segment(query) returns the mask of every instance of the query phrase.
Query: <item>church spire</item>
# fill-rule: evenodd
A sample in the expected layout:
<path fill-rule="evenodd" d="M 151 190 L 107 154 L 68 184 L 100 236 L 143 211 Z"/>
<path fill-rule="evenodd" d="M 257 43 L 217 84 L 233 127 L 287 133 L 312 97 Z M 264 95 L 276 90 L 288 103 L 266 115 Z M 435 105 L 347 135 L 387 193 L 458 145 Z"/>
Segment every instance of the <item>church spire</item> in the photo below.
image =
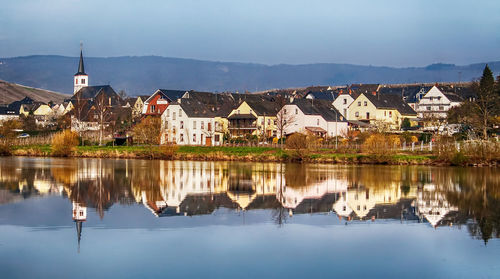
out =
<path fill-rule="evenodd" d="M 86 75 L 85 72 L 84 68 L 83 53 L 83 45 L 81 42 L 80 46 L 81 50 L 80 53 L 80 57 L 78 71 L 75 75 Z"/>

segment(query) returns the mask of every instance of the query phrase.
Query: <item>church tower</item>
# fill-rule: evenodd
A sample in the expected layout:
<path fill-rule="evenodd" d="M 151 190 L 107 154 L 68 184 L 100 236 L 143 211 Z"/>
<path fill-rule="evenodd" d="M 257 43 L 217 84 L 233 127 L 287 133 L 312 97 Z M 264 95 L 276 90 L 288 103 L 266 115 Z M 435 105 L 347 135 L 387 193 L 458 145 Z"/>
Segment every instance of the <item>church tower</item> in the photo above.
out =
<path fill-rule="evenodd" d="M 85 73 L 84 69 L 83 54 L 82 49 L 82 45 L 81 43 L 81 48 L 79 64 L 78 71 L 74 76 L 74 94 L 84 87 L 87 87 L 89 83 L 88 79 L 88 75 Z"/>

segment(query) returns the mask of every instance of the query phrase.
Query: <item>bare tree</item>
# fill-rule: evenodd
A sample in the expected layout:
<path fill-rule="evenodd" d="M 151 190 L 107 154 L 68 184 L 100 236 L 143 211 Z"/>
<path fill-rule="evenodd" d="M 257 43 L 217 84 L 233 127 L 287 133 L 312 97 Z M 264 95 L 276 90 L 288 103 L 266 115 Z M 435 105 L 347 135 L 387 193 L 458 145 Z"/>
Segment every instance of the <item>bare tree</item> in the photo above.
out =
<path fill-rule="evenodd" d="M 283 138 L 286 133 L 287 128 L 291 126 L 295 121 L 295 115 L 291 112 L 286 110 L 285 106 L 288 104 L 287 99 L 283 96 L 279 95 L 281 96 L 278 96 L 276 101 L 279 108 L 280 109 L 277 114 L 276 119 L 276 127 L 278 131 L 280 138 L 280 146 L 283 147 Z"/>
<path fill-rule="evenodd" d="M 103 92 L 100 92 L 96 97 L 94 103 L 95 114 L 93 115 L 97 116 L 97 118 L 99 126 L 99 145 L 102 145 L 103 136 L 104 130 L 104 126 L 108 119 L 111 113 L 111 106 L 110 102 L 111 102 Z"/>

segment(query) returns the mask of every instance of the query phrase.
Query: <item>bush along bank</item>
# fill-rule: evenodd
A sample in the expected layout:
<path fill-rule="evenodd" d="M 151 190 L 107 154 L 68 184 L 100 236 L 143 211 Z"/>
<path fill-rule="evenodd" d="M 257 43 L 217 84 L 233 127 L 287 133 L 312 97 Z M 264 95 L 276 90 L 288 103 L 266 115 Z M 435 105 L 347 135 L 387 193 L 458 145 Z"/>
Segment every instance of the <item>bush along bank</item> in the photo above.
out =
<path fill-rule="evenodd" d="M 432 152 L 428 151 L 402 151 L 391 147 L 397 145 L 391 135 L 387 137 L 379 135 L 369 137 L 361 147 L 357 149 L 341 147 L 337 150 L 322 147 L 320 140 L 312 136 L 300 134 L 291 135 L 288 139 L 284 148 L 259 146 L 187 146 L 165 145 L 119 146 L 79 146 L 78 136 L 74 133 L 67 130 L 54 135 L 51 145 L 2 146 L 0 155 L 71 157 L 96 158 L 127 158 L 150 159 L 185 160 L 218 161 L 288 162 L 351 164 L 434 165 L 477 166 L 497 166 L 500 161 L 500 142 L 485 141 L 463 142 L 459 144 L 455 142 L 437 142 Z"/>

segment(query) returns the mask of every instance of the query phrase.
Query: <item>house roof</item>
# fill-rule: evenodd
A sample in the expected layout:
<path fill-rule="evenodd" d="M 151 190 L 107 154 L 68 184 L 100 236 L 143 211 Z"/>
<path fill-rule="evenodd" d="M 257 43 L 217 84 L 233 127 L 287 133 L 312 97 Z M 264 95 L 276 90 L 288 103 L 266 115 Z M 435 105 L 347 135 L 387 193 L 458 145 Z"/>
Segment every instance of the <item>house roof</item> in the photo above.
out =
<path fill-rule="evenodd" d="M 16 101 L 13 102 L 8 105 L 8 109 L 16 112 L 16 114 L 19 114 L 20 109 L 22 105 L 30 105 L 35 103 L 36 102 L 32 99 L 28 97 L 23 98 L 23 99 Z"/>
<path fill-rule="evenodd" d="M 318 99 L 325 100 L 334 101 L 335 99 L 338 95 L 336 92 L 332 91 L 310 91 L 304 96 L 306 97 L 309 95 L 313 97 L 314 99 Z"/>
<path fill-rule="evenodd" d="M 256 117 L 252 114 L 234 114 L 230 116 L 229 115 L 228 119 L 249 119 L 254 120 L 258 118 Z"/>
<path fill-rule="evenodd" d="M 335 121 L 340 122 L 344 122 L 346 121 L 339 112 L 335 108 L 330 101 L 324 100 L 298 99 L 294 99 L 290 104 L 297 105 L 302 112 L 307 115 L 321 115 L 326 121 L 330 122 Z"/>
<path fill-rule="evenodd" d="M 231 112 L 234 107 L 236 103 L 233 97 L 229 94 L 224 93 L 218 94 L 207 92 L 188 91 L 184 96 L 176 101 L 172 102 L 171 105 L 180 105 L 185 112 L 189 117 L 208 117 L 227 116 Z"/>
<path fill-rule="evenodd" d="M 186 90 L 174 90 L 162 89 L 158 89 L 155 93 L 159 91 L 165 96 L 169 99 L 170 102 L 173 102 L 180 98 L 185 94 Z M 155 95 L 153 94 L 150 98 Z"/>
<path fill-rule="evenodd" d="M 402 100 L 401 96 L 389 94 L 375 94 L 377 95 L 369 94 L 362 94 L 366 96 L 375 107 L 381 109 L 379 108 L 395 109 L 399 111 L 403 115 L 416 115 L 416 113 L 407 103 Z"/>
<path fill-rule="evenodd" d="M 108 96 L 111 97 L 118 96 L 116 92 L 114 90 L 110 85 L 101 85 L 99 86 L 91 86 L 83 87 L 72 96 L 71 100 L 76 100 L 77 98 L 86 99 L 94 99 L 99 93 L 103 93 Z"/>
<path fill-rule="evenodd" d="M 463 102 L 463 98 L 455 94 L 451 93 L 442 93 L 452 102 Z"/>
<path fill-rule="evenodd" d="M 258 116 L 276 116 L 276 115 L 280 108 L 274 97 L 262 95 L 250 94 L 243 94 L 242 101 L 246 102 Z"/>

